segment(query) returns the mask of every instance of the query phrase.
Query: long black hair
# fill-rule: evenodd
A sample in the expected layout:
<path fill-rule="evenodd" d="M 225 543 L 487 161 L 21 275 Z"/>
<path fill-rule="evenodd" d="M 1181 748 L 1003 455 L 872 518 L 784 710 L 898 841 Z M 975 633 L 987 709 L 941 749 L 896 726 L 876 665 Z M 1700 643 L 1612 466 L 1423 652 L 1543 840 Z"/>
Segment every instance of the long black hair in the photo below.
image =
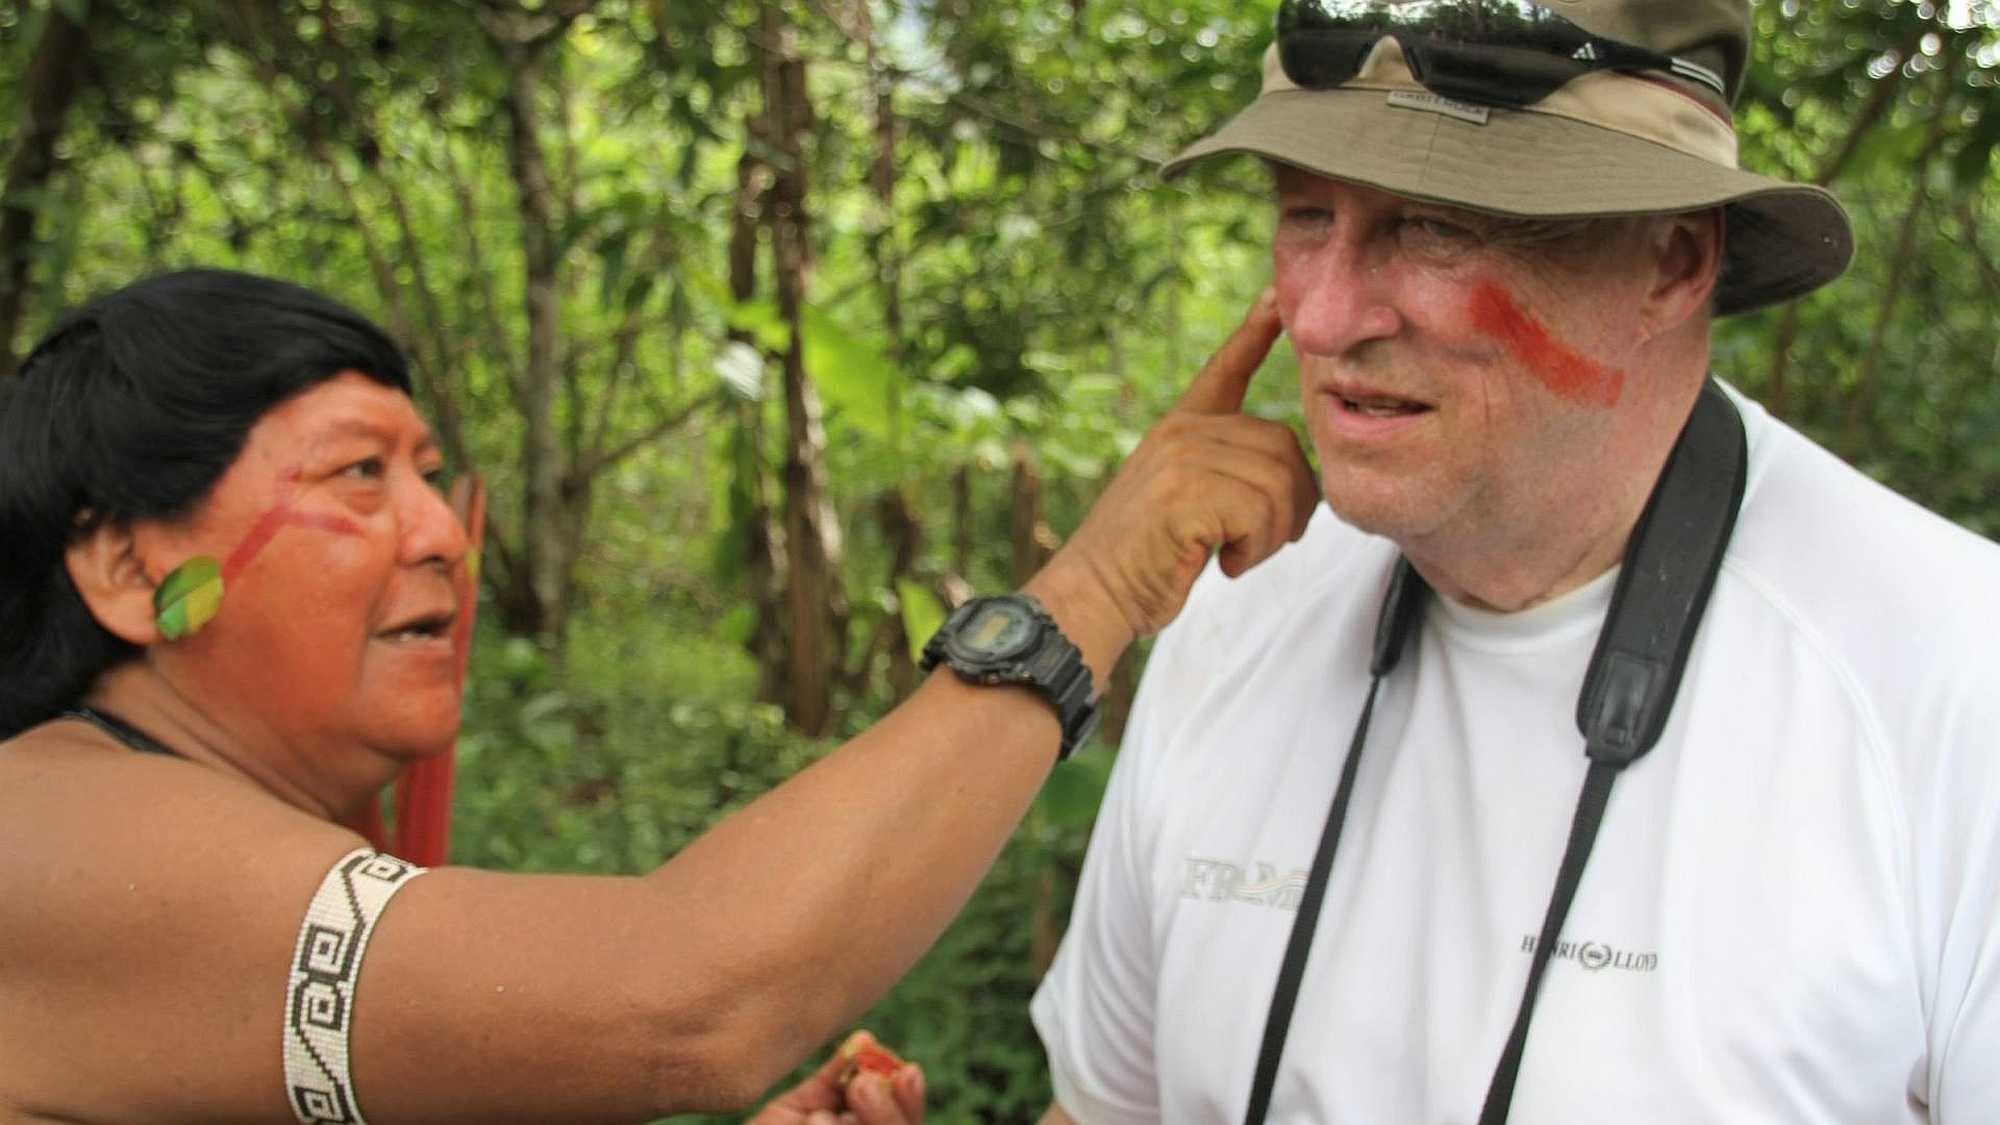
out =
<path fill-rule="evenodd" d="M 136 656 L 139 650 L 101 627 L 78 594 L 65 567 L 65 549 L 107 522 L 172 521 L 191 516 L 239 454 L 252 426 L 271 408 L 337 374 L 353 371 L 409 394 L 410 380 L 402 355 L 385 333 L 352 309 L 298 285 L 236 272 L 194 269 L 147 278 L 98 298 L 62 318 L 24 361 L 15 378 L 0 377 L 0 741 L 72 707 L 104 671 Z"/>

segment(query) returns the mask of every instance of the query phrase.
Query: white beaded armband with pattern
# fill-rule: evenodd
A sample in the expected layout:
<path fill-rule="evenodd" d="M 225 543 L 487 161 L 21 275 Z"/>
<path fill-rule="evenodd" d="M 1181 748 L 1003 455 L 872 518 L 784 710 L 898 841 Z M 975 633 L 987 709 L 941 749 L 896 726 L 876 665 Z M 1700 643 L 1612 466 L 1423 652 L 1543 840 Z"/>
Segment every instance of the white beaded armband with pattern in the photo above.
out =
<path fill-rule="evenodd" d="M 368 940 L 382 912 L 394 894 L 427 869 L 360 847 L 339 859 L 328 872 L 306 910 L 289 974 L 283 1045 L 287 1097 L 301 1125 L 366 1125 L 357 1103 L 349 1062 L 349 1039 L 354 1013 L 355 993 Z"/>

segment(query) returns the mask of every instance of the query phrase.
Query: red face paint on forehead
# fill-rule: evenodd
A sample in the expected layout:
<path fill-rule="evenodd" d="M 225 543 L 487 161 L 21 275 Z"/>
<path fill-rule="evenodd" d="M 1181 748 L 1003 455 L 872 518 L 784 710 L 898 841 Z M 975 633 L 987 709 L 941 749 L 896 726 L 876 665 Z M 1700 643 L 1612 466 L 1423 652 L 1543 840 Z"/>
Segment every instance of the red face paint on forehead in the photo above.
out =
<path fill-rule="evenodd" d="M 1512 356 L 1551 392 L 1561 398 L 1582 405 L 1607 409 L 1619 402 L 1625 380 L 1624 372 L 1606 367 L 1572 350 L 1529 314 L 1523 311 L 1503 288 L 1489 281 L 1480 284 L 1472 294 L 1468 311 L 1477 328 L 1504 344 Z"/>

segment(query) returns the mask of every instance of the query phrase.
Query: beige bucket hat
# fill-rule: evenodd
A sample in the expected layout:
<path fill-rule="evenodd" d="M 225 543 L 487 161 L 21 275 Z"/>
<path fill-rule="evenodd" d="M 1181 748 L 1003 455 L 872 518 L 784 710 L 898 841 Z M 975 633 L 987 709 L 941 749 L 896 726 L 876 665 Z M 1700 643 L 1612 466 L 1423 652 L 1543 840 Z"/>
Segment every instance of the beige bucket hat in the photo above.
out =
<path fill-rule="evenodd" d="M 1577 78 L 1533 106 L 1517 109 L 1471 105 L 1433 95 L 1414 80 L 1394 39 L 1383 39 L 1354 78 L 1332 90 L 1303 90 L 1286 77 L 1274 46 L 1265 53 L 1262 93 L 1232 121 L 1167 162 L 1162 174 L 1171 179 L 1207 156 L 1251 153 L 1314 173 L 1408 196 L 1513 217 L 1546 218 L 1673 213 L 1725 207 L 1726 257 L 1715 303 L 1719 315 L 1745 312 L 1802 295 L 1841 275 L 1854 253 L 1850 220 L 1828 191 L 1739 170 L 1730 108 L 1698 84 L 1660 75 L 1599 71 Z M 1750 13 L 1744 0 L 1555 0 L 1545 5 L 1591 33 L 1698 61 L 1722 74 L 1733 103 L 1747 56 Z"/>

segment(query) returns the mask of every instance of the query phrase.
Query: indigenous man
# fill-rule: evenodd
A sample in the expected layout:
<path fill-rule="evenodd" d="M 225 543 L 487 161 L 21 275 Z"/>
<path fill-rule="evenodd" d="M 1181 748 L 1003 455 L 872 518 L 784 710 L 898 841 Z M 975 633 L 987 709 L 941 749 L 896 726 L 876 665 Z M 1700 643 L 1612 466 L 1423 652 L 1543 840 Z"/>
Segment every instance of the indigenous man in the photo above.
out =
<path fill-rule="evenodd" d="M 1711 321 L 1802 295 L 1840 274 L 1852 252 L 1847 219 L 1828 193 L 1738 171 L 1731 115 L 1751 36 L 1748 0 L 1444 0 L 1398 3 L 1285 0 L 1257 101 L 1166 169 L 1220 153 L 1255 153 L 1274 167 L 1276 304 L 1296 354 L 1326 504 L 1299 543 L 1238 580 L 1210 572 L 1156 648 L 1097 827 L 1066 940 L 1033 1006 L 1056 1088 L 1050 1122 L 1500 1122 L 2000 1122 L 2000 691 L 2000 550 L 1877 486 L 1709 375 Z"/>

